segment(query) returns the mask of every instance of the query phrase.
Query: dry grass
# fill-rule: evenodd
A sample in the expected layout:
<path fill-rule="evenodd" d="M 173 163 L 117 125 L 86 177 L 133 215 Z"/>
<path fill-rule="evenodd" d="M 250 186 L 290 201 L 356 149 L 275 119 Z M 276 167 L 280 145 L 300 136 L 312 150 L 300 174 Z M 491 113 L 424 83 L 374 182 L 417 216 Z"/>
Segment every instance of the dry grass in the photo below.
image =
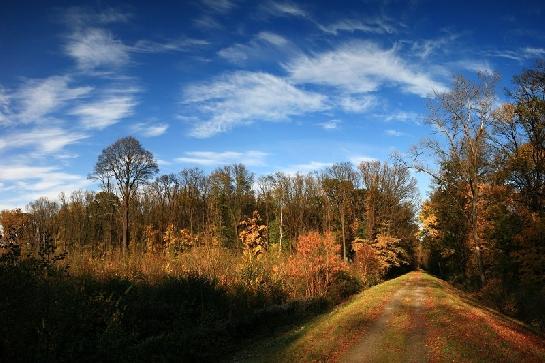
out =
<path fill-rule="evenodd" d="M 220 288 L 230 289 L 242 287 L 248 291 L 270 293 L 281 293 L 285 300 L 306 300 L 325 297 L 329 293 L 328 286 L 335 285 L 342 290 L 343 286 L 335 281 L 333 272 L 327 276 L 317 275 L 314 270 L 320 270 L 326 263 L 320 260 L 315 263 L 314 269 L 306 268 L 292 256 L 273 249 L 262 254 L 258 257 L 252 257 L 235 250 L 214 246 L 200 246 L 176 255 L 164 253 L 142 253 L 134 251 L 128 256 L 123 256 L 119 250 L 100 254 L 85 250 L 69 254 L 63 262 L 66 265 L 71 276 L 90 276 L 96 279 L 122 278 L 134 281 L 157 282 L 169 277 L 183 278 L 189 276 L 195 276 L 216 282 Z M 342 294 L 358 291 L 359 281 L 359 273 L 355 267 L 351 269 L 338 258 L 340 268 L 336 270 L 343 272 L 354 286 L 349 286 L 349 291 L 338 291 Z M 308 283 L 322 277 L 324 288 L 309 293 Z M 342 296 L 337 300 L 342 300 Z"/>
<path fill-rule="evenodd" d="M 169 276 L 181 276 L 192 274 L 217 280 L 219 282 L 225 282 L 235 280 L 236 269 L 231 268 L 238 264 L 240 259 L 239 255 L 227 249 L 216 247 L 196 247 L 185 253 L 175 256 L 170 256 L 163 254 L 132 253 L 125 258 L 119 250 L 99 255 L 84 250 L 80 253 L 71 253 L 64 262 L 69 266 L 70 273 L 75 276 L 91 275 L 97 278 L 107 278 L 115 276 L 133 279 L 143 279 L 151 282 Z"/>

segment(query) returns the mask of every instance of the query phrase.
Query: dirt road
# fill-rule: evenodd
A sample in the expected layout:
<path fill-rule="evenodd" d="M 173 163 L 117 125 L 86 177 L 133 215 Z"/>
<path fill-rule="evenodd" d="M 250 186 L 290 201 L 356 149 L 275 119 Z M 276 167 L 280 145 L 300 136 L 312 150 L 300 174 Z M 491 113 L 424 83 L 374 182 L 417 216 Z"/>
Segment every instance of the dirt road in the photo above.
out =
<path fill-rule="evenodd" d="M 370 327 L 366 332 L 349 350 L 341 359 L 342 362 L 367 362 L 388 361 L 390 353 L 392 336 L 403 338 L 403 345 L 394 354 L 405 362 L 424 362 L 428 361 L 427 353 L 425 345 L 425 337 L 422 307 L 424 302 L 423 287 L 423 281 L 417 274 L 416 277 L 404 283 L 402 288 L 398 290 L 384 308 L 384 312 Z M 407 326 L 407 322 L 415 325 Z"/>
<path fill-rule="evenodd" d="M 349 302 L 329 313 L 316 318 L 311 322 L 282 335 L 259 343 L 237 361 L 269 362 L 465 362 L 545 362 L 545 339 L 529 330 L 527 326 L 481 305 L 466 294 L 454 288 L 447 283 L 423 272 L 412 272 L 408 274 L 374 287 L 356 296 Z"/>

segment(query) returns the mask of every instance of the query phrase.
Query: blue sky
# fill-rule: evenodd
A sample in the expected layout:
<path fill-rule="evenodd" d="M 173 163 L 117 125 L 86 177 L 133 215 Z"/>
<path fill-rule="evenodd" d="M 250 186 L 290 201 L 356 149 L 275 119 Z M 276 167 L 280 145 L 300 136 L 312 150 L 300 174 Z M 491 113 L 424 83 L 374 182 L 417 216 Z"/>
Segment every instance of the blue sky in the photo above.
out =
<path fill-rule="evenodd" d="M 20 207 L 42 195 L 55 199 L 59 192 L 96 188 L 87 178 L 101 150 L 122 136 L 133 135 L 158 158 L 161 173 L 176 172 L 185 167 L 201 167 L 207 170 L 234 162 L 243 162 L 258 175 L 276 171 L 305 172 L 340 161 L 386 160 L 393 151 L 405 152 L 431 131 L 424 122 L 429 98 L 434 92 L 447 91 L 455 73 L 473 77 L 476 71 L 498 72 L 504 77 L 499 85 L 498 102 L 506 100 L 504 90 L 513 76 L 545 55 L 544 6 L 541 2 L 473 1 L 469 7 L 460 1 L 351 1 L 297 2 L 285 1 L 200 0 L 165 2 L 162 7 L 148 1 L 118 3 L 103 1 L 83 2 L 7 1 L 0 4 L 0 209 Z M 425 194 L 427 179 L 419 177 L 420 190 Z"/>

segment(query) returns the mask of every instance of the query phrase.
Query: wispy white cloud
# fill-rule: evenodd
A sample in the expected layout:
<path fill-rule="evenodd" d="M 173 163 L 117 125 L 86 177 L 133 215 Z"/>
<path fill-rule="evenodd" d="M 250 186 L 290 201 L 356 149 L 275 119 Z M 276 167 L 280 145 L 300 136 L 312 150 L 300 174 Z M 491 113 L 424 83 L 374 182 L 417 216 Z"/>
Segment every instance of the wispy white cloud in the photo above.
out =
<path fill-rule="evenodd" d="M 18 124 L 40 123 L 47 115 L 60 109 L 69 101 L 78 99 L 87 95 L 92 91 L 93 87 L 70 87 L 71 78 L 67 76 L 52 76 L 44 79 L 38 79 L 28 80 L 21 85 L 17 90 L 10 95 L 0 93 L 0 114 L 2 114 L 3 123 Z"/>
<path fill-rule="evenodd" d="M 456 33 L 446 32 L 447 33 L 436 38 L 413 41 L 409 42 L 411 45 L 411 50 L 414 55 L 422 59 L 426 59 L 436 53 L 440 52 L 444 52 L 449 44 L 460 38 L 461 34 Z"/>
<path fill-rule="evenodd" d="M 223 58 L 234 64 L 239 64 L 243 63 L 248 60 L 249 56 L 249 52 L 253 50 L 252 48 L 248 46 L 243 44 L 238 43 L 231 46 L 222 49 L 218 51 L 218 55 Z"/>
<path fill-rule="evenodd" d="M 82 126 L 91 129 L 102 129 L 118 122 L 122 119 L 132 115 L 135 104 L 133 97 L 129 96 L 114 96 L 76 107 L 73 111 L 72 114 L 80 117 Z"/>
<path fill-rule="evenodd" d="M 311 56 L 300 56 L 284 66 L 294 83 L 327 85 L 338 88 L 347 93 L 365 93 L 375 91 L 384 86 L 398 86 L 402 91 L 424 97 L 432 96 L 434 91 L 441 92 L 447 89 L 441 82 L 436 80 L 423 69 L 418 69 L 415 65 L 406 63 L 397 53 L 396 48 L 384 49 L 371 42 L 350 42 L 342 45 L 336 49 Z"/>
<path fill-rule="evenodd" d="M 66 23 L 73 28 L 80 28 L 85 26 L 102 25 L 117 23 L 125 23 L 131 19 L 132 14 L 117 8 L 108 7 L 98 10 L 88 7 L 75 6 L 64 10 L 62 16 L 62 22 Z"/>
<path fill-rule="evenodd" d="M 266 73 L 256 72 L 235 72 L 223 76 L 211 82 L 188 86 L 183 91 L 183 100 L 186 106 L 194 106 L 199 113 L 208 116 L 208 120 L 196 124 L 191 133 L 195 137 L 205 138 L 228 130 L 237 125 L 251 123 L 259 120 L 270 121 L 290 119 L 290 117 L 327 108 L 326 97 L 317 93 L 301 90 L 281 78 Z"/>
<path fill-rule="evenodd" d="M 484 60 L 464 59 L 466 60 L 461 60 L 454 63 L 454 65 L 463 69 L 468 70 L 474 72 L 478 72 L 488 74 L 493 74 L 494 70 L 488 61 Z"/>
<path fill-rule="evenodd" d="M 170 161 L 158 158 L 156 160 L 159 166 L 167 166 L 172 165 L 172 162 Z"/>
<path fill-rule="evenodd" d="M 196 151 L 186 152 L 185 156 L 174 159 L 176 162 L 190 164 L 206 166 L 217 166 L 238 163 L 243 163 L 248 166 L 259 166 L 265 164 L 265 159 L 269 154 L 259 151 L 251 150 L 243 152 L 227 151 L 222 152 L 204 151 Z"/>
<path fill-rule="evenodd" d="M 288 43 L 288 41 L 283 37 L 277 34 L 272 32 L 263 31 L 257 34 L 257 38 L 265 41 L 273 45 L 278 46 L 282 46 Z"/>
<path fill-rule="evenodd" d="M 331 162 L 327 162 L 311 161 L 307 163 L 294 164 L 280 170 L 288 175 L 305 174 L 310 172 L 317 171 L 329 167 L 334 164 Z"/>
<path fill-rule="evenodd" d="M 209 15 L 206 15 L 206 14 L 201 16 L 194 19 L 193 23 L 196 27 L 209 30 L 214 29 L 220 29 L 223 27 L 222 26 L 216 19 Z"/>
<path fill-rule="evenodd" d="M 10 98 L 6 90 L 1 86 L 0 87 L 0 125 L 5 124 L 7 124 L 9 120 L 8 119 L 9 110 Z"/>
<path fill-rule="evenodd" d="M 11 164 L 2 164 L 0 176 L 0 180 L 4 182 L 7 181 L 12 181 L 24 179 L 29 179 L 33 178 L 38 175 L 53 172 L 54 168 L 46 166 L 34 166 Z"/>
<path fill-rule="evenodd" d="M 417 124 L 421 124 L 424 119 L 423 115 L 415 112 L 405 111 L 398 111 L 394 112 L 384 115 L 374 115 L 377 117 L 382 119 L 387 122 L 411 122 Z"/>
<path fill-rule="evenodd" d="M 545 56 L 545 48 L 526 47 L 523 51 L 525 52 L 524 53 L 530 57 L 541 57 Z"/>
<path fill-rule="evenodd" d="M 296 4 L 288 1 L 269 1 L 263 6 L 266 12 L 270 13 L 271 15 L 280 16 L 292 16 L 303 17 L 305 18 L 309 16 L 306 11 Z"/>
<path fill-rule="evenodd" d="M 149 122 L 144 122 L 140 123 L 136 123 L 131 126 L 132 131 L 145 137 L 154 137 L 159 136 L 165 133 L 169 126 L 169 125 L 165 123 Z"/>
<path fill-rule="evenodd" d="M 317 124 L 321 127 L 326 130 L 330 130 L 337 129 L 337 128 L 341 122 L 340 120 L 334 119 L 332 120 L 330 120 Z"/>
<path fill-rule="evenodd" d="M 354 96 L 346 95 L 339 98 L 338 103 L 341 108 L 346 112 L 359 113 L 365 112 L 376 106 L 378 102 L 375 96 L 365 95 L 360 95 Z"/>
<path fill-rule="evenodd" d="M 67 146 L 77 142 L 88 137 L 88 135 L 77 131 L 70 131 L 59 128 L 50 128 L 38 128 L 10 133 L 4 136 L 0 137 L 0 152 L 8 150 L 29 147 L 41 155 L 49 154 L 58 152 Z"/>
<path fill-rule="evenodd" d="M 524 54 L 519 51 L 511 50 L 492 50 L 490 51 L 485 51 L 483 52 L 485 56 L 504 58 L 517 61 L 520 61 L 524 59 Z"/>
<path fill-rule="evenodd" d="M 380 18 L 371 18 L 363 20 L 351 19 L 344 19 L 328 25 L 324 25 L 316 24 L 323 32 L 336 35 L 341 32 L 358 32 L 381 34 L 390 34 L 396 32 L 396 29 L 392 22 L 385 18 Z"/>
<path fill-rule="evenodd" d="M 84 188 L 91 183 L 85 177 L 60 171 L 58 167 L 50 166 L 38 166 L 23 164 L 9 163 L 0 165 L 0 182 L 3 185 L 0 192 L 4 192 L 9 191 L 10 198 L 3 201 L 5 206 L 12 207 L 22 207 L 29 202 L 43 196 L 54 200 L 62 192 L 67 193 Z"/>
<path fill-rule="evenodd" d="M 322 24 L 309 12 L 296 3 L 287 1 L 276 1 L 272 0 L 265 3 L 262 8 L 267 14 L 280 17 L 287 16 L 298 17 L 303 18 L 315 25 L 319 29 L 325 33 L 333 35 L 337 35 L 342 32 L 351 32 L 349 33 L 359 32 L 379 34 L 391 34 L 396 32 L 396 27 L 392 21 L 385 17 L 371 17 L 356 19 L 342 19 L 327 25 Z M 397 22 L 397 26 L 403 26 L 403 24 Z"/>
<path fill-rule="evenodd" d="M 75 153 L 65 152 L 61 153 L 57 153 L 53 156 L 57 159 L 67 161 L 65 160 L 75 159 L 79 157 L 80 155 Z"/>
<path fill-rule="evenodd" d="M 511 49 L 497 49 L 485 51 L 482 52 L 483 56 L 490 57 L 495 57 L 508 59 L 520 62 L 530 59 L 539 58 L 545 56 L 545 48 L 539 48 L 526 46 L 515 50 Z"/>
<path fill-rule="evenodd" d="M 126 64 L 130 61 L 129 52 L 130 48 L 121 41 L 114 38 L 112 34 L 101 28 L 86 28 L 76 32 L 69 37 L 69 40 L 65 47 L 67 54 L 75 59 L 79 68 L 83 70 L 91 70 L 96 68 L 109 67 L 118 67 Z"/>
<path fill-rule="evenodd" d="M 251 59 L 273 59 L 278 58 L 278 53 L 283 53 L 288 54 L 297 52 L 297 48 L 290 43 L 287 39 L 277 34 L 270 32 L 260 32 L 247 43 L 237 43 L 218 51 L 218 55 L 232 63 L 237 64 L 241 64 Z"/>
<path fill-rule="evenodd" d="M 204 5 L 209 9 L 216 12 L 220 13 L 224 13 L 228 12 L 235 6 L 235 2 L 234 2 L 230 0 L 201 0 L 203 5 Z"/>
<path fill-rule="evenodd" d="M 398 130 L 392 129 L 387 129 L 386 131 L 385 129 L 385 134 L 389 136 L 399 137 L 404 135 L 404 133 Z"/>
<path fill-rule="evenodd" d="M 139 40 L 132 44 L 126 43 L 116 37 L 103 26 L 111 23 L 126 22 L 130 18 L 130 14 L 120 12 L 112 8 L 108 8 L 101 12 L 95 11 L 89 8 L 78 7 L 69 9 L 66 13 L 65 18 L 71 30 L 64 47 L 66 54 L 74 59 L 79 69 L 87 72 L 96 70 L 105 71 L 118 68 L 131 62 L 131 53 L 156 53 L 180 51 L 186 51 L 197 46 L 207 45 L 208 41 L 184 37 L 162 41 L 143 39 Z M 226 0 L 209 3 L 215 3 L 224 6 L 231 3 Z"/>
<path fill-rule="evenodd" d="M 116 88 L 112 88 L 104 91 L 102 96 L 90 102 L 76 106 L 70 113 L 79 117 L 81 125 L 87 129 L 103 129 L 116 123 L 123 119 L 133 115 L 135 107 L 137 103 L 134 93 L 139 89 L 129 86 L 125 88 L 120 87 Z"/>
<path fill-rule="evenodd" d="M 354 155 L 349 158 L 349 160 L 350 162 L 355 165 L 358 165 L 363 162 L 370 162 L 375 161 L 378 159 L 365 155 Z"/>
<path fill-rule="evenodd" d="M 205 40 L 189 38 L 180 38 L 182 39 L 173 40 L 162 42 L 153 41 L 149 40 L 140 40 L 135 43 L 134 46 L 130 47 L 131 51 L 143 53 L 161 53 L 166 52 L 187 51 L 197 46 L 205 46 L 209 44 L 209 42 Z"/>

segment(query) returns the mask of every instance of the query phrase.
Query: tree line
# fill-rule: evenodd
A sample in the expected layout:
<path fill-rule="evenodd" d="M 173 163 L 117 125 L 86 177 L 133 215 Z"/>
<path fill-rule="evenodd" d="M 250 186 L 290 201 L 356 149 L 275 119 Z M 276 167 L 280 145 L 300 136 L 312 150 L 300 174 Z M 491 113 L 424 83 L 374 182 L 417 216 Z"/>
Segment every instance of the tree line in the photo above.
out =
<path fill-rule="evenodd" d="M 431 271 L 462 284 L 483 294 L 506 312 L 519 315 L 542 327 L 545 317 L 542 307 L 545 302 L 545 162 L 545 62 L 541 61 L 531 68 L 514 77 L 512 87 L 505 92 L 506 102 L 501 103 L 496 92 L 498 75 L 482 74 L 475 81 L 457 77 L 450 91 L 437 96 L 430 107 L 429 122 L 436 134 L 413 149 L 413 158 L 406 163 L 430 175 L 434 181 L 432 193 L 422 206 L 420 212 L 424 258 L 426 264 Z M 435 169 L 424 163 L 425 155 L 431 155 L 436 165 Z"/>
<path fill-rule="evenodd" d="M 91 178 L 99 180 L 102 187 L 99 192 L 77 191 L 68 196 L 61 194 L 57 202 L 42 198 L 28 204 L 27 214 L 20 210 L 2 211 L 0 219 L 6 236 L 31 249 L 37 249 L 42 233 L 46 233 L 65 251 L 88 249 L 101 253 L 115 249 L 122 249 L 125 253 L 163 250 L 171 240 L 176 239 L 187 245 L 212 245 L 241 250 L 244 245 L 239 237 L 242 222 L 257 212 L 259 223 L 267 227 L 266 242 L 282 251 L 293 252 L 295 242 L 301 235 L 311 231 L 334 232 L 338 243 L 338 252 L 346 262 L 354 258 L 353 241 L 364 239 L 372 243 L 380 235 L 396 236 L 410 251 L 415 243 L 417 190 L 415 181 L 406 167 L 398 163 L 390 164 L 377 161 L 363 162 L 356 168 L 348 162 L 338 163 L 314 173 L 290 175 L 281 172 L 257 177 L 241 163 L 220 167 L 208 174 L 197 168 L 182 169 L 179 173 L 158 176 L 151 180 L 158 167 L 152 157 L 133 137 L 126 137 L 106 148 L 100 156 Z"/>

